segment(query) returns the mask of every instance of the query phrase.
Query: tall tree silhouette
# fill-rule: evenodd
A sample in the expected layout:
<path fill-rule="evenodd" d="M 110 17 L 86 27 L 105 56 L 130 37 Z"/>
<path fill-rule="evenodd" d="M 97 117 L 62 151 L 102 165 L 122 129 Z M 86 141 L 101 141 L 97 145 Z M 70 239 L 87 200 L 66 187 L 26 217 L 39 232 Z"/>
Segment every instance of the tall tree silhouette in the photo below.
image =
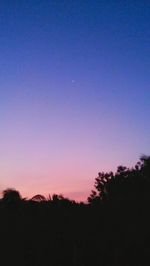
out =
<path fill-rule="evenodd" d="M 128 168 L 124 166 L 118 166 L 117 170 L 115 174 L 112 172 L 99 172 L 94 184 L 95 190 L 92 190 L 91 194 L 88 198 L 88 202 L 91 203 L 97 202 L 98 200 L 102 201 L 106 200 L 125 199 L 130 199 L 149 197 L 150 185 L 150 157 L 148 156 L 142 156 L 137 164 L 132 168 Z"/>

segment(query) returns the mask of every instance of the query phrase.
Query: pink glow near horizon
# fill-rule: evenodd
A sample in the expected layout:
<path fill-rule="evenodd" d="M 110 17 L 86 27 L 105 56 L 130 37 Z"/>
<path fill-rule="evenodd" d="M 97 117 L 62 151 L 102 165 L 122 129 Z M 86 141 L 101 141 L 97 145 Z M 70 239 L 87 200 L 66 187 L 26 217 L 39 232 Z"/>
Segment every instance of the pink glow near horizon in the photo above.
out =
<path fill-rule="evenodd" d="M 42 194 L 46 196 L 54 194 L 62 194 L 65 196 L 78 201 L 85 201 L 89 195 L 91 190 L 94 185 L 94 180 L 97 175 L 98 171 L 104 170 L 115 170 L 112 159 L 111 161 L 106 161 L 102 157 L 100 161 L 86 153 L 82 160 L 77 154 L 72 155 L 72 158 L 67 157 L 67 158 L 63 160 L 59 159 L 54 161 L 49 159 L 49 162 L 41 159 L 40 156 L 35 158 L 29 154 L 22 158 L 21 154 L 15 154 L 11 156 L 10 155 L 10 159 L 1 160 L 1 176 L 3 181 L 0 188 L 1 190 L 10 187 L 15 188 L 20 191 L 23 196 L 29 198 L 36 194 Z M 116 163 L 114 159 L 114 164 Z"/>

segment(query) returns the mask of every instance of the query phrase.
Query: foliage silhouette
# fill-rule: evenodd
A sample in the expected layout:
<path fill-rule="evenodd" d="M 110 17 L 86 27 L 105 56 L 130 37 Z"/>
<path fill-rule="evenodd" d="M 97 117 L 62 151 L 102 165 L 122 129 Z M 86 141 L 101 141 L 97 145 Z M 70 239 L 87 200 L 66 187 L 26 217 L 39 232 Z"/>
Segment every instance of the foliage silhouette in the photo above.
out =
<path fill-rule="evenodd" d="M 17 190 L 9 188 L 3 191 L 3 196 L 2 200 L 5 202 L 10 203 L 16 203 L 21 201 L 22 199 L 20 194 Z"/>
<path fill-rule="evenodd" d="M 107 173 L 100 172 L 95 181 L 95 187 L 88 199 L 88 204 L 78 203 L 68 199 L 60 195 L 55 194 L 46 198 L 41 195 L 36 195 L 30 200 L 23 200 L 19 192 L 14 189 L 6 189 L 0 202 L 0 214 L 1 256 L 1 264 L 5 266 L 9 265 L 38 266 L 89 266 L 93 265 L 102 266 L 145 266 L 150 265 L 150 219 L 149 215 L 150 203 L 150 157 L 143 156 L 133 168 L 129 168 L 121 166 L 118 167 L 116 173 L 111 172 Z"/>
<path fill-rule="evenodd" d="M 39 202 L 46 201 L 46 199 L 43 195 L 39 194 L 36 195 L 31 198 L 32 202 L 33 201 Z"/>
<path fill-rule="evenodd" d="M 150 195 L 149 191 L 150 187 L 150 157 L 146 156 L 142 156 L 139 161 L 134 167 L 130 169 L 124 166 L 118 166 L 117 170 L 115 174 L 112 172 L 107 173 L 101 172 L 98 173 L 98 177 L 95 180 L 95 185 L 94 185 L 96 190 L 92 190 L 91 194 L 88 198 L 88 202 L 92 204 L 93 203 L 100 201 L 113 200 L 133 200 L 147 197 L 148 199 Z"/>

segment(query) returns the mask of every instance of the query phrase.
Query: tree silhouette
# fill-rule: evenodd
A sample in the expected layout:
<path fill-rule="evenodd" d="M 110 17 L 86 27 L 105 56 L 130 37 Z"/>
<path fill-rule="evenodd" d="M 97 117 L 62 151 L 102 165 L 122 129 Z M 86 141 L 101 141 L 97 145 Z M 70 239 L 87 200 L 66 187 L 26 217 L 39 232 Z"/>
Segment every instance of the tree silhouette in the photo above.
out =
<path fill-rule="evenodd" d="M 119 199 L 117 200 L 126 199 L 130 199 L 144 197 L 149 195 L 150 185 L 150 157 L 148 156 L 142 156 L 137 164 L 132 168 L 128 168 L 124 166 L 118 166 L 116 173 L 110 172 L 109 173 L 99 172 L 94 184 L 95 190 L 92 190 L 91 194 L 88 198 L 88 202 L 90 203 L 94 203 L 98 201 L 112 200 Z"/>
<path fill-rule="evenodd" d="M 95 187 L 88 199 L 89 204 L 82 203 L 77 203 L 62 196 L 55 194 L 46 198 L 38 193 L 31 199 L 24 201 L 18 191 L 14 189 L 6 189 L 3 193 L 3 197 L 0 201 L 0 215 L 1 257 L 4 265 L 20 265 L 20 260 L 23 266 L 33 266 L 38 265 L 51 266 L 89 266 L 93 265 L 112 266 L 132 266 L 139 265 L 145 266 L 150 265 L 150 225 L 150 218 L 149 214 L 150 200 L 150 157 L 143 155 L 133 168 L 128 168 L 124 166 L 119 166 L 115 173 L 111 172 L 106 173 L 100 172 L 95 180 Z"/>
<path fill-rule="evenodd" d="M 20 194 L 17 190 L 9 188 L 3 191 L 3 195 L 2 199 L 4 202 L 11 203 L 16 203 L 21 201 L 22 199 L 21 195 Z"/>

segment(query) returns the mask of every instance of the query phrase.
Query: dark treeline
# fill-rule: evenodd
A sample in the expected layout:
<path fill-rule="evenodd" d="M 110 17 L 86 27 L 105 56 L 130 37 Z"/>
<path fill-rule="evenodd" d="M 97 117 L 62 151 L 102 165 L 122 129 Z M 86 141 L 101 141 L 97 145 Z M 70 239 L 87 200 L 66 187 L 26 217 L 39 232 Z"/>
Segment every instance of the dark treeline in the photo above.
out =
<path fill-rule="evenodd" d="M 3 193 L 0 203 L 0 238 L 1 245 L 0 260 L 2 265 L 42 266 L 89 266 L 93 265 L 104 266 L 123 266 L 150 265 L 150 163 L 150 157 L 143 156 L 137 164 L 132 168 L 127 168 L 120 165 L 115 173 L 110 172 L 108 173 L 100 172 L 95 180 L 94 190 L 91 191 L 91 195 L 88 198 L 88 204 L 75 202 L 58 195 L 49 196 L 47 199 L 41 195 L 37 195 L 30 199 L 23 199 L 18 191 L 11 189 L 6 189 Z"/>

